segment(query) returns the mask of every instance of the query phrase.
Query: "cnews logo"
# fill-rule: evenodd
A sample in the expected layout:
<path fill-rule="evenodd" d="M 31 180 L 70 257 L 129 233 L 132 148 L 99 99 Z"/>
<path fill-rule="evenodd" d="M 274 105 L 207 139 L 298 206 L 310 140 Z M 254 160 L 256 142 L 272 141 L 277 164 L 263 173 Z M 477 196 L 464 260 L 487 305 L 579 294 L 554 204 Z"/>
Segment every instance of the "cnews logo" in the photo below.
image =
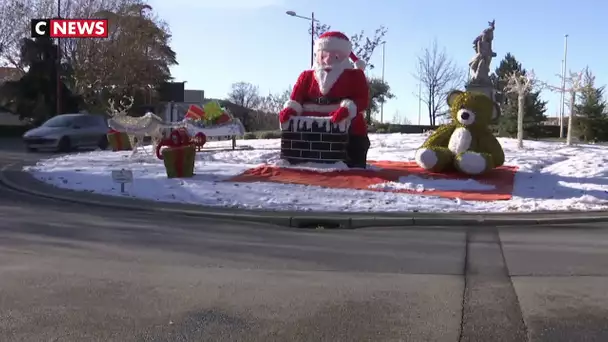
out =
<path fill-rule="evenodd" d="M 31 37 L 34 38 L 44 37 L 57 38 L 107 38 L 109 34 L 108 29 L 108 19 L 31 19 Z"/>

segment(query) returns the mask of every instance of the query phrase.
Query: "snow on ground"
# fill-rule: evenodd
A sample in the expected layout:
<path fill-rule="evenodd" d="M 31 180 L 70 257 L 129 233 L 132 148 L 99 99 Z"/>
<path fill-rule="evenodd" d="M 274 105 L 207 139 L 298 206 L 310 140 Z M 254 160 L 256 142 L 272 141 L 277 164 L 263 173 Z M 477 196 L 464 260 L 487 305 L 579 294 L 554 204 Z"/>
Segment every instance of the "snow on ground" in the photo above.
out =
<path fill-rule="evenodd" d="M 370 186 L 370 188 L 380 189 L 389 191 L 408 190 L 412 190 L 421 193 L 425 191 L 436 190 L 451 191 L 474 190 L 479 191 L 495 189 L 495 186 L 481 183 L 473 179 L 464 180 L 454 179 L 429 179 L 412 175 L 407 175 L 409 176 L 400 177 L 398 182 L 391 182 L 378 184 Z"/>
<path fill-rule="evenodd" d="M 279 139 L 271 140 L 239 140 L 237 145 L 251 148 L 232 151 L 229 147 L 230 142 L 209 142 L 209 151 L 198 153 L 196 165 L 196 177 L 189 179 L 167 179 L 162 161 L 151 155 L 128 159 L 129 152 L 96 151 L 74 154 L 43 160 L 26 169 L 38 179 L 59 187 L 120 196 L 120 186 L 112 182 L 110 170 L 129 169 L 134 172 L 134 183 L 126 185 L 126 194 L 121 195 L 161 201 L 192 203 L 214 206 L 277 210 L 334 211 L 366 212 L 370 211 L 471 212 L 522 212 L 552 210 L 608 210 L 608 146 L 592 145 L 569 146 L 556 142 L 525 141 L 525 150 L 517 150 L 515 139 L 499 139 L 506 153 L 506 165 L 516 165 L 520 168 L 516 175 L 512 200 L 489 202 L 467 201 L 400 193 L 330 189 L 312 186 L 265 183 L 233 183 L 220 181 L 262 164 L 284 165 L 279 158 Z M 426 136 L 415 134 L 371 135 L 372 146 L 368 156 L 370 160 L 410 161 Z M 387 189 L 439 190 L 488 189 L 488 185 L 471 180 L 430 180 L 408 175 L 396 183 L 375 185 Z M 300 167 L 325 170 L 344 169 L 344 165 L 305 165 Z"/>

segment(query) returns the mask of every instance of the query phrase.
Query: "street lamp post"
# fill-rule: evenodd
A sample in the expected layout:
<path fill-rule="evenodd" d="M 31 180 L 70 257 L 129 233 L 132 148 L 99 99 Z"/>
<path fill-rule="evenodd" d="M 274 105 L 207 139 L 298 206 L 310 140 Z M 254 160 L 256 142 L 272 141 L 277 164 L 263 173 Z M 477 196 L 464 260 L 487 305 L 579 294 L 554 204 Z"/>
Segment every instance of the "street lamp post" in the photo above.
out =
<path fill-rule="evenodd" d="M 382 71 L 381 76 L 382 82 L 384 85 L 385 77 L 385 51 L 386 41 L 384 41 L 380 44 L 382 44 Z M 382 124 L 383 122 L 383 114 L 384 102 L 384 98 L 381 102 L 380 121 Z"/>
<path fill-rule="evenodd" d="M 567 65 L 567 61 L 568 39 L 568 33 L 564 37 L 564 55 L 563 59 L 562 80 L 562 94 L 561 98 L 560 121 L 560 138 L 563 138 L 563 132 L 565 104 L 565 93 Z"/>
<path fill-rule="evenodd" d="M 299 15 L 294 11 L 286 11 L 286 14 L 290 16 L 308 20 L 311 22 L 311 47 L 310 66 L 314 65 L 314 49 L 315 27 L 315 22 L 319 21 L 315 19 L 314 12 L 311 13 L 311 17 L 308 17 Z"/>
<path fill-rule="evenodd" d="M 562 82 L 561 86 L 562 86 L 560 93 L 560 97 L 558 109 L 557 114 L 558 124 L 561 128 L 563 117 L 563 108 L 565 92 L 562 90 L 565 88 L 565 84 Z M 561 73 L 562 81 L 565 77 L 564 61 L 562 58 L 561 63 Z M 562 138 L 562 130 L 560 127 L 560 138 Z"/>
<path fill-rule="evenodd" d="M 314 43 L 315 29 L 315 25 L 314 12 L 312 12 L 311 15 L 311 49 L 310 64 L 311 66 L 314 65 Z"/>

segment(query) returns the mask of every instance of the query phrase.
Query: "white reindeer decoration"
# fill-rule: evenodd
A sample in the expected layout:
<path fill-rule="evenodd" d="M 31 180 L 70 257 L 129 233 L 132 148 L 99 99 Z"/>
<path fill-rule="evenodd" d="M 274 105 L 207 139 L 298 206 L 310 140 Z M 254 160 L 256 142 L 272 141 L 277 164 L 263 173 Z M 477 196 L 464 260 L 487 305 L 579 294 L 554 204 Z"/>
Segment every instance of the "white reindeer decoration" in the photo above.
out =
<path fill-rule="evenodd" d="M 112 98 L 108 100 L 109 107 L 107 112 L 111 117 L 108 121 L 109 126 L 116 131 L 126 133 L 129 137 L 133 149 L 130 157 L 132 157 L 137 154 L 138 148 L 144 146 L 144 138 L 149 135 L 152 139 L 152 151 L 155 151 L 157 145 L 163 138 L 168 136 L 173 128 L 181 126 L 165 122 L 162 118 L 150 112 L 141 117 L 134 117 L 127 115 L 128 111 L 132 108 L 134 101 L 132 96 L 126 99 L 130 102 L 126 104 L 125 100 L 120 100 L 118 109 L 115 106 L 115 102 Z M 144 149 L 147 155 L 150 153 Z"/>

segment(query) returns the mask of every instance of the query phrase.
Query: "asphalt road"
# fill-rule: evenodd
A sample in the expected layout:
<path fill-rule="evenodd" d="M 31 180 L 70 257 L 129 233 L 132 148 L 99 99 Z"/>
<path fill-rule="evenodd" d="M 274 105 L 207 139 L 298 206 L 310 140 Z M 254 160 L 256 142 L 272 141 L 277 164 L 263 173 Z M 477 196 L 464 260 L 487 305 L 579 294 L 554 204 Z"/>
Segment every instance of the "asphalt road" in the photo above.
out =
<path fill-rule="evenodd" d="M 548 227 L 444 229 L 434 227 L 408 231 L 399 227 L 356 230 L 297 230 L 278 227 L 106 209 L 47 200 L 0 188 L 0 297 L 0 341 L 400 341 L 552 341 L 608 341 L 608 230 L 599 225 Z M 40 155 L 26 155 L 6 145 L 0 148 L 0 164 Z"/>

